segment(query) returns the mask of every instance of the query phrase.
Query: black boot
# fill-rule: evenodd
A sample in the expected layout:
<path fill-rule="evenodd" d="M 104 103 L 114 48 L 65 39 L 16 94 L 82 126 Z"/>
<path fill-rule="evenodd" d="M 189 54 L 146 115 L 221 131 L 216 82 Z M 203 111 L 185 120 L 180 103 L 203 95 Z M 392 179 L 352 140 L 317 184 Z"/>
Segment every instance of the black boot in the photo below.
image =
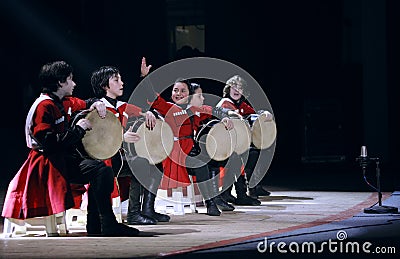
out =
<path fill-rule="evenodd" d="M 206 204 L 207 210 L 206 214 L 212 216 L 220 216 L 221 212 L 220 210 L 219 210 L 214 198 L 212 198 L 212 192 L 208 190 L 212 187 L 208 185 L 209 183 L 210 182 L 201 181 L 198 186 L 201 193 L 204 199 Z M 202 179 L 200 180 L 205 180 L 203 179 Z"/>
<path fill-rule="evenodd" d="M 218 208 L 213 198 L 212 199 L 206 200 L 205 199 L 207 209 L 207 213 L 205 214 L 212 216 L 220 216 L 221 213 Z"/>
<path fill-rule="evenodd" d="M 154 206 L 156 195 L 146 189 L 144 189 L 143 196 L 142 215 L 144 215 L 155 219 L 159 222 L 168 222 L 170 221 L 170 217 L 169 216 L 164 214 L 158 213 L 154 210 Z"/>
<path fill-rule="evenodd" d="M 249 188 L 249 196 L 252 198 L 257 199 L 259 198 L 257 192 L 256 193 L 256 189 L 255 187 L 253 188 Z"/>
<path fill-rule="evenodd" d="M 140 199 L 141 189 L 141 185 L 137 180 L 136 178 L 132 177 L 130 186 L 129 191 L 129 201 L 127 217 L 127 224 L 130 225 L 152 225 L 157 224 L 157 220 L 153 218 L 141 214 L 141 204 Z"/>
<path fill-rule="evenodd" d="M 232 190 L 233 185 L 232 187 L 232 185 L 226 189 L 221 195 L 223 199 L 227 202 L 232 203 L 234 203 L 236 198 L 231 194 Z"/>
<path fill-rule="evenodd" d="M 96 175 L 94 175 L 90 182 L 90 189 L 92 189 L 93 198 L 95 200 L 100 217 L 101 231 L 101 236 L 136 236 L 139 234 L 139 230 L 125 225 L 117 222 L 117 221 L 112 209 L 111 198 L 111 194 L 113 190 L 114 184 L 114 174 L 111 167 L 106 166 L 100 163 Z"/>
<path fill-rule="evenodd" d="M 261 205 L 261 202 L 258 200 L 251 197 L 247 195 L 247 186 L 245 177 L 242 175 L 241 174 L 235 183 L 234 183 L 237 195 L 237 197 L 234 204 L 239 205 L 247 205 L 256 206 Z"/>
<path fill-rule="evenodd" d="M 87 217 L 87 221 L 86 228 L 88 237 L 89 236 L 97 236 L 101 235 L 101 228 L 100 217 L 98 213 L 94 215 L 93 213 L 89 213 L 89 211 L 88 210 Z"/>
<path fill-rule="evenodd" d="M 88 196 L 87 217 L 87 221 L 86 228 L 88 236 L 96 236 L 101 235 L 101 226 L 100 217 L 94 197 L 93 191 L 89 188 L 88 192 Z"/>
<path fill-rule="evenodd" d="M 235 207 L 226 202 L 223 198 L 219 193 L 218 179 L 218 175 L 215 170 L 211 170 L 210 173 L 211 186 L 212 192 L 212 196 L 214 196 L 214 201 L 219 209 L 222 211 L 232 211 L 236 208 Z"/>
<path fill-rule="evenodd" d="M 131 237 L 138 236 L 139 232 L 139 230 L 117 222 L 114 214 L 112 213 L 110 214 L 102 214 L 100 215 L 101 223 L 101 234 L 102 236 L 115 237 Z"/>
<path fill-rule="evenodd" d="M 256 198 L 258 198 L 258 196 L 269 196 L 271 193 L 265 189 L 264 188 L 262 185 L 257 185 L 253 188 L 249 188 L 249 192 L 251 197 Z"/>

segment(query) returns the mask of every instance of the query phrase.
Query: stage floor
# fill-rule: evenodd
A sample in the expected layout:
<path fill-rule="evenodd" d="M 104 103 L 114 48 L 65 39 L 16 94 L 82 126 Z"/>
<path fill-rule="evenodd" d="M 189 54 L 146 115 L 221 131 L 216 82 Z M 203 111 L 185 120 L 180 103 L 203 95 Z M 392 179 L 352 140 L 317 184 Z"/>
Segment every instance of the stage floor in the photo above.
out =
<path fill-rule="evenodd" d="M 14 238 L 0 239 L 0 258 L 128 258 L 141 257 L 150 258 L 175 256 L 179 257 L 201 255 L 214 255 L 222 251 L 224 255 L 229 255 L 229 251 L 237 251 L 229 257 L 240 257 L 238 251 L 250 251 L 248 255 L 268 256 L 260 252 L 263 244 L 259 245 L 263 240 L 291 236 L 291 242 L 304 238 L 303 234 L 314 235 L 316 243 L 329 239 L 336 240 L 337 231 L 347 229 L 347 238 L 351 241 L 351 234 L 355 227 L 365 234 L 358 234 L 355 238 L 360 239 L 364 236 L 372 241 L 377 237 L 387 238 L 389 247 L 395 247 L 397 253 L 400 253 L 400 248 L 395 241 L 399 240 L 400 232 L 398 224 L 377 228 L 382 230 L 380 234 L 368 235 L 368 228 L 372 226 L 381 225 L 389 219 L 397 223 L 400 215 L 368 215 L 360 218 L 364 208 L 374 205 L 377 201 L 377 194 L 372 192 L 320 191 L 308 191 L 272 190 L 271 196 L 259 198 L 262 202 L 261 206 L 237 206 L 234 212 L 223 212 L 220 217 L 213 217 L 205 215 L 205 207 L 197 207 L 199 213 L 188 213 L 184 215 L 171 215 L 171 222 L 148 226 L 134 226 L 142 232 L 138 237 L 120 237 L 116 238 L 94 237 L 87 237 L 83 226 L 76 226 L 67 236 L 55 237 L 45 237 L 45 231 L 27 232 L 31 235 Z M 384 193 L 384 198 L 400 207 L 399 196 L 391 193 Z M 318 235 L 321 231 L 325 236 Z M 286 235 L 293 232 L 295 235 Z"/>

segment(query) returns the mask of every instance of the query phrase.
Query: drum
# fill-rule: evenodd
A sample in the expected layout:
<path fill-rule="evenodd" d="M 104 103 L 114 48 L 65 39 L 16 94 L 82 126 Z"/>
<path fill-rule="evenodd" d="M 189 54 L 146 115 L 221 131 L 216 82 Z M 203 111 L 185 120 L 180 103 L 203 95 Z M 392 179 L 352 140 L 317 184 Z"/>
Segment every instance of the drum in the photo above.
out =
<path fill-rule="evenodd" d="M 168 124 L 164 121 L 160 119 L 156 119 L 156 126 L 151 130 L 146 127 L 144 120 L 139 120 L 135 122 L 134 128 L 137 128 L 136 132 L 141 136 L 140 140 L 134 144 L 135 149 L 138 156 L 145 158 L 153 165 L 157 164 L 161 162 L 169 156 L 172 150 L 174 142 L 174 136 L 172 130 Z"/>
<path fill-rule="evenodd" d="M 207 153 L 211 159 L 218 161 L 223 161 L 230 157 L 234 150 L 235 144 L 234 140 L 233 131 L 228 131 L 225 127 L 225 125 L 218 120 L 212 120 L 203 125 L 196 135 L 195 141 L 199 142 L 202 149 L 205 146 Z"/>
<path fill-rule="evenodd" d="M 120 122 L 116 116 L 110 111 L 106 110 L 106 116 L 103 120 L 99 115 L 95 109 L 87 114 L 85 118 L 89 120 L 92 125 L 92 129 L 86 132 L 82 140 L 82 144 L 84 149 L 89 156 L 95 159 L 104 160 L 110 158 L 116 154 L 121 147 L 123 139 L 123 130 Z"/>
<path fill-rule="evenodd" d="M 245 120 L 239 119 L 232 119 L 234 126 L 234 130 L 233 128 L 234 134 L 234 143 L 236 143 L 234 149 L 235 152 L 240 155 L 247 151 L 250 147 L 251 143 L 251 131 L 249 123 Z"/>
<path fill-rule="evenodd" d="M 265 121 L 265 115 L 259 115 L 255 114 L 250 116 L 250 120 L 252 121 L 251 134 L 252 142 L 255 147 L 259 149 L 266 149 L 270 147 L 274 142 L 276 138 L 277 134 L 276 124 L 274 120 L 270 121 Z"/>
<path fill-rule="evenodd" d="M 226 130 L 225 125 L 218 120 L 213 120 L 206 124 L 202 126 L 201 130 L 198 133 L 195 140 L 199 142 L 204 145 L 205 143 L 206 150 L 211 159 L 218 161 L 222 161 L 225 160 L 231 156 L 234 151 L 238 154 L 241 154 L 248 150 L 250 146 L 251 142 L 251 131 L 248 122 L 240 119 L 232 119 L 234 126 L 234 130 Z"/>

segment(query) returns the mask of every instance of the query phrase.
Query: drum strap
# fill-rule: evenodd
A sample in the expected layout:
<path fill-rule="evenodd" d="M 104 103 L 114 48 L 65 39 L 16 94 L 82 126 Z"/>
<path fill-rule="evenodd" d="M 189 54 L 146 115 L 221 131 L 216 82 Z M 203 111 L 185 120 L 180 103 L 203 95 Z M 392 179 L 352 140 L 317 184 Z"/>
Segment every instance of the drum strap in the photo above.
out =
<path fill-rule="evenodd" d="M 189 109 L 187 109 L 187 113 L 189 117 L 191 125 L 191 130 L 192 128 L 191 135 L 187 137 L 189 137 L 193 139 L 193 146 L 191 150 L 188 155 L 194 157 L 192 156 L 197 156 L 201 153 L 201 149 L 198 142 L 196 140 L 194 134 L 195 131 L 194 126 L 194 121 L 193 116 L 194 116 L 193 112 Z"/>
<path fill-rule="evenodd" d="M 191 126 L 192 132 L 191 130 L 191 135 L 187 137 L 191 137 L 194 141 L 195 140 L 194 133 L 195 129 L 194 131 L 194 121 L 193 117 L 194 115 L 192 111 L 191 112 L 190 108 L 187 109 L 187 114 L 188 114 Z"/>

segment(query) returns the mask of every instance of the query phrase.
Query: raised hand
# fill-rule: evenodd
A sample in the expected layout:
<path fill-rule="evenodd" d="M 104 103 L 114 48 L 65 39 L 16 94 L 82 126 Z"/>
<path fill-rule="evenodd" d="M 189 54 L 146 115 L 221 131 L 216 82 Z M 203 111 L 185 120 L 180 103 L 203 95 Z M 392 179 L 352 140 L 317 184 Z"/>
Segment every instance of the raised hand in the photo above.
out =
<path fill-rule="evenodd" d="M 153 65 L 148 65 L 147 67 L 146 58 L 144 57 L 142 58 L 141 67 L 141 77 L 143 77 L 147 76 L 152 66 Z"/>

